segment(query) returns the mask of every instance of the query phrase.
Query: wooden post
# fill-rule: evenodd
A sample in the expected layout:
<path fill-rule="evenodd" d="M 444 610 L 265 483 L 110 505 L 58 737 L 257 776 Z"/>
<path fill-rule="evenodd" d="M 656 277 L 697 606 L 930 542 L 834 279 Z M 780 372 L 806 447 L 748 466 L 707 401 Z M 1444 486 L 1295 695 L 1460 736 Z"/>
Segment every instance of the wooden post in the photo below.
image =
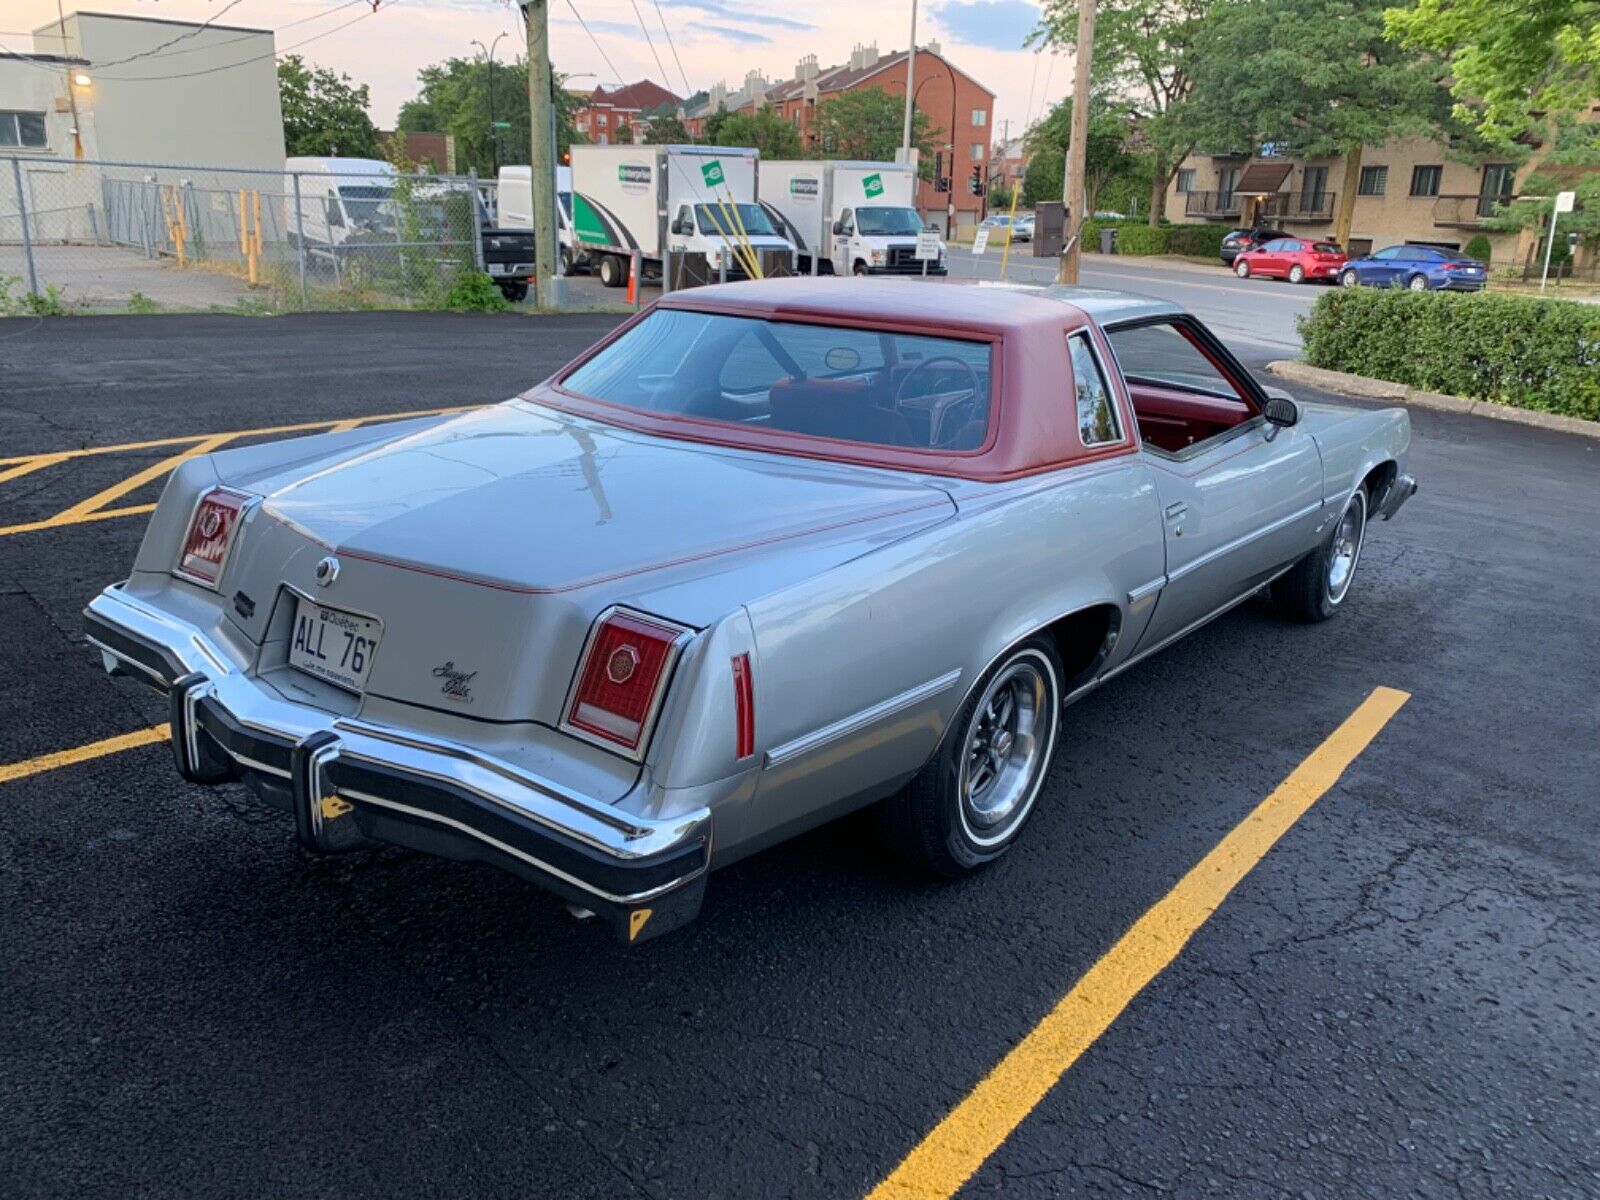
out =
<path fill-rule="evenodd" d="M 1079 0 L 1074 93 L 1070 137 L 1065 163 L 1063 196 L 1065 220 L 1063 234 L 1065 239 L 1058 278 L 1061 283 L 1078 284 L 1081 250 L 1080 237 L 1086 216 L 1083 210 L 1086 200 L 1085 176 L 1087 127 L 1095 17 L 1095 0 Z"/>

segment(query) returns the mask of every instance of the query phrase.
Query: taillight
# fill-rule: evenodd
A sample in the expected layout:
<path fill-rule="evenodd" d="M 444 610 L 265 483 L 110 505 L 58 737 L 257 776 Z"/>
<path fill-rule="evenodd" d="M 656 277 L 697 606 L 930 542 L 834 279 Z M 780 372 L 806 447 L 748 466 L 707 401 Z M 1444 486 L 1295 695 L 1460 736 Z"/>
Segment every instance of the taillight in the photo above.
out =
<path fill-rule="evenodd" d="M 580 664 L 565 724 L 582 735 L 635 757 L 640 755 L 647 741 L 675 660 L 690 631 L 686 627 L 621 609 L 606 612 L 592 631 Z"/>
<path fill-rule="evenodd" d="M 175 574 L 204 586 L 215 589 L 221 576 L 236 533 L 242 511 L 249 498 L 239 493 L 217 487 L 202 495 L 189 524 Z"/>
<path fill-rule="evenodd" d="M 1449 262 L 1442 264 L 1442 268 L 1447 271 L 1451 271 L 1465 268 L 1466 264 L 1452 263 Z"/>
<path fill-rule="evenodd" d="M 736 759 L 740 760 L 750 757 L 754 752 L 754 729 L 753 688 L 749 654 L 736 655 L 732 660 L 732 670 L 735 705 L 735 733 Z"/>

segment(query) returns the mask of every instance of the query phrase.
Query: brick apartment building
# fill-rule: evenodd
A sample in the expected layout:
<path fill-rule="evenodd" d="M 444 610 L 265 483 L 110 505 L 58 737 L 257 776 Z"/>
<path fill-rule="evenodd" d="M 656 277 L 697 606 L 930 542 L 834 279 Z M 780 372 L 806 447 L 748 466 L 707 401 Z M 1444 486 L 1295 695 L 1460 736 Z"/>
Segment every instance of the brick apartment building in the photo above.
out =
<path fill-rule="evenodd" d="M 1501 233 L 1483 224 L 1495 204 L 1507 202 L 1519 194 L 1522 182 L 1538 168 L 1538 156 L 1523 164 L 1492 159 L 1469 163 L 1453 157 L 1442 142 L 1426 139 L 1399 139 L 1363 150 L 1356 185 L 1348 252 L 1353 256 L 1398 243 L 1425 244 L 1460 250 L 1478 232 L 1489 237 L 1495 263 L 1521 263 L 1535 250 L 1536 236 L 1528 231 Z M 1277 152 L 1269 145 L 1265 156 L 1195 154 L 1184 160 L 1166 194 L 1166 217 L 1176 223 L 1270 224 L 1309 238 L 1331 238 L 1345 181 L 1346 161 L 1343 156 L 1311 159 Z"/>
<path fill-rule="evenodd" d="M 574 128 L 592 144 L 614 144 L 617 140 L 616 131 L 624 127 L 631 131 L 633 143 L 641 142 L 650 121 L 641 114 L 666 106 L 676 106 L 682 103 L 681 98 L 653 81 L 645 79 L 611 91 L 599 86 L 583 97 L 582 106 L 574 113 Z"/>
<path fill-rule="evenodd" d="M 932 144 L 941 153 L 945 173 L 954 183 L 947 196 L 925 179 L 918 188 L 917 206 L 925 218 L 944 225 L 948 204 L 954 203 L 954 231 L 970 230 L 982 220 L 985 200 L 970 193 L 967 183 L 975 167 L 988 174 L 994 94 L 944 57 L 937 41 L 917 50 L 913 73 L 915 107 L 927 117 Z M 730 113 L 753 112 L 770 102 L 780 117 L 798 129 L 804 145 L 819 152 L 815 123 L 818 104 L 853 90 L 875 87 L 899 96 L 904 96 L 909 55 L 902 50 L 880 55 L 875 44 L 855 46 L 847 63 L 820 69 L 815 55 L 808 55 L 797 63 L 791 78 L 773 84 L 753 70 L 738 91 L 730 93 L 723 83 L 712 88 L 705 102 L 683 113 L 684 124 L 696 139 L 704 137 L 706 121 L 722 106 Z"/>

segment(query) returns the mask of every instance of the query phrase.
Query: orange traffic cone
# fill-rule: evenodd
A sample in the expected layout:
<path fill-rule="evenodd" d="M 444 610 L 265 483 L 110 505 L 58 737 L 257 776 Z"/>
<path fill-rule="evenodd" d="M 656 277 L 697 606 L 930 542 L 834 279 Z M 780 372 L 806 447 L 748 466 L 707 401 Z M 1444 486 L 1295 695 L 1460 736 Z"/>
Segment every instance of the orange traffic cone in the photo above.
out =
<path fill-rule="evenodd" d="M 637 278 L 630 262 L 630 272 L 627 284 L 626 299 L 626 303 L 630 306 L 635 305 L 637 300 Z"/>

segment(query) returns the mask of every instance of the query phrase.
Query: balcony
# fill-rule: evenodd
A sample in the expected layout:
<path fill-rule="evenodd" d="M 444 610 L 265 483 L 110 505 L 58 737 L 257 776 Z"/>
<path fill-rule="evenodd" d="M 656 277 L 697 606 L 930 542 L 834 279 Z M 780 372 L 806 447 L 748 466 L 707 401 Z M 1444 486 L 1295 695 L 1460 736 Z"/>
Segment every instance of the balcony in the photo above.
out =
<path fill-rule="evenodd" d="M 1474 195 L 1441 195 L 1435 199 L 1432 212 L 1432 222 L 1436 227 L 1470 229 L 1481 228 L 1496 205 L 1510 204 L 1515 197 L 1508 195 Z"/>
<path fill-rule="evenodd" d="M 1236 217 L 1240 211 L 1240 202 L 1238 196 L 1231 192 L 1203 191 L 1190 191 L 1185 193 L 1185 215 L 1210 219 Z"/>
<path fill-rule="evenodd" d="M 1322 190 L 1310 192 L 1297 191 L 1277 193 L 1264 198 L 1259 214 L 1262 219 L 1269 219 L 1283 224 L 1304 223 L 1324 223 L 1332 221 L 1336 205 L 1337 193 L 1333 191 Z"/>

